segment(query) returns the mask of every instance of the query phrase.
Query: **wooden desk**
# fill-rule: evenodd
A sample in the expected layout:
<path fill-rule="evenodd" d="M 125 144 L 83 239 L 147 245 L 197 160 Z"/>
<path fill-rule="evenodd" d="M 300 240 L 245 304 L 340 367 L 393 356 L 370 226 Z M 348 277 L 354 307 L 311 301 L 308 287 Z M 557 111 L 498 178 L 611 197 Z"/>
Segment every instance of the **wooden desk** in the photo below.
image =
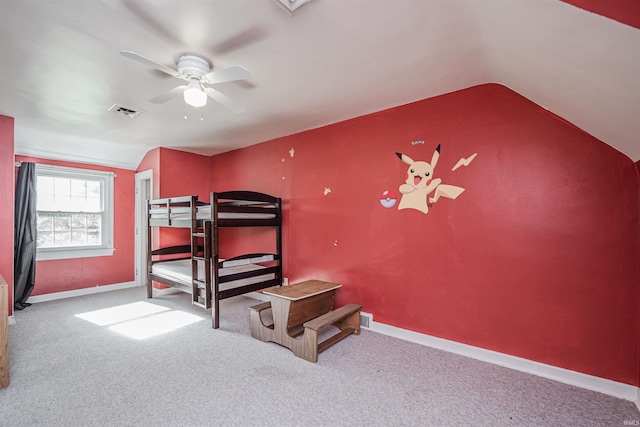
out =
<path fill-rule="evenodd" d="M 315 280 L 311 280 L 284 287 L 264 289 L 263 293 L 269 295 L 271 301 L 251 307 L 251 333 L 253 337 L 265 342 L 274 342 L 290 349 L 297 356 L 313 362 L 317 362 L 317 354 L 352 333 L 359 334 L 359 313 L 360 307 L 353 304 L 348 307 L 333 311 L 336 290 L 342 285 L 334 283 Z M 317 332 L 320 328 L 332 324 L 336 326 L 342 331 L 318 346 L 317 340 Z M 267 325 L 262 321 L 261 312 L 269 308 L 272 310 L 273 323 Z"/>
<path fill-rule="evenodd" d="M 0 274 L 0 389 L 9 386 L 9 363 L 8 340 L 8 285 L 4 279 Z"/>
<path fill-rule="evenodd" d="M 322 293 L 332 291 L 342 286 L 339 284 L 317 280 L 309 280 L 301 283 L 294 284 L 290 286 L 274 287 L 263 290 L 263 293 L 272 296 L 279 297 L 290 300 L 298 300 L 318 295 Z"/>

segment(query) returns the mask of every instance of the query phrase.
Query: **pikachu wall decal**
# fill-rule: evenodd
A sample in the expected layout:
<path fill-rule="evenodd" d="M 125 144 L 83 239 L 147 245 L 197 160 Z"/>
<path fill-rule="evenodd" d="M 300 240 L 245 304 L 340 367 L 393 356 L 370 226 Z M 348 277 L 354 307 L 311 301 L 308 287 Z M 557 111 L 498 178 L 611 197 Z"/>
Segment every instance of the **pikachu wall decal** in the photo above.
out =
<path fill-rule="evenodd" d="M 426 214 L 433 205 L 442 197 L 449 199 L 455 199 L 466 190 L 456 185 L 442 184 L 441 178 L 434 178 L 434 172 L 440 156 L 440 145 L 438 145 L 433 154 L 430 162 L 422 161 L 416 161 L 405 154 L 397 152 L 398 158 L 408 165 L 405 181 L 399 188 L 401 195 L 400 203 L 398 205 L 398 210 L 407 209 L 416 209 Z M 475 153 L 468 158 L 461 159 L 452 170 L 456 170 L 460 166 L 469 164 L 478 153 Z"/>

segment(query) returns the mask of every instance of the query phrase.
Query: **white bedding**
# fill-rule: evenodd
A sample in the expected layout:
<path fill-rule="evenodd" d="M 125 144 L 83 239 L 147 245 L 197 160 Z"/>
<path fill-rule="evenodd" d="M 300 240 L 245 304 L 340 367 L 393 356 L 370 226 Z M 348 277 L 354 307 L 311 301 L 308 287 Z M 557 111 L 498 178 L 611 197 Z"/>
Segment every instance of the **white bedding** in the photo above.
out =
<path fill-rule="evenodd" d="M 168 277 L 180 282 L 191 283 L 191 275 L 192 267 L 190 259 L 176 260 L 152 264 L 152 273 L 159 274 Z M 275 278 L 274 272 L 247 278 L 229 282 L 221 283 L 219 290 L 225 290 L 260 282 Z M 255 264 L 245 264 L 243 265 L 235 265 L 230 267 L 226 267 L 219 270 L 219 276 L 224 276 L 241 272 L 258 270 L 266 268 Z M 199 278 L 204 278 L 204 267 L 203 263 L 199 263 Z"/>
<path fill-rule="evenodd" d="M 221 219 L 268 219 L 276 217 L 274 213 L 237 213 L 219 212 L 217 216 Z M 191 218 L 191 212 L 189 208 L 173 208 L 171 214 L 171 220 L 187 219 L 187 220 Z M 204 205 L 202 206 L 198 206 L 196 212 L 196 216 L 198 220 L 204 219 L 205 220 L 211 218 L 211 205 Z M 151 211 L 153 219 L 165 219 L 167 216 L 166 209 L 161 208 L 159 209 L 152 209 Z"/>

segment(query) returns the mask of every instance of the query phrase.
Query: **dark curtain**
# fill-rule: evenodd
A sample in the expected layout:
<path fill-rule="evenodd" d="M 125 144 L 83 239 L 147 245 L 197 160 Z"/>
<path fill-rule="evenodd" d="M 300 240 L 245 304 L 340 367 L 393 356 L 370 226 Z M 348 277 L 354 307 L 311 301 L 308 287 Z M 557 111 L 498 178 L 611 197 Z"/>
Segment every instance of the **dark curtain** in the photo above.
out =
<path fill-rule="evenodd" d="M 26 302 L 35 286 L 36 246 L 36 184 L 35 163 L 23 162 L 20 166 L 16 185 L 15 202 L 14 256 L 14 308 L 19 311 L 32 304 Z"/>

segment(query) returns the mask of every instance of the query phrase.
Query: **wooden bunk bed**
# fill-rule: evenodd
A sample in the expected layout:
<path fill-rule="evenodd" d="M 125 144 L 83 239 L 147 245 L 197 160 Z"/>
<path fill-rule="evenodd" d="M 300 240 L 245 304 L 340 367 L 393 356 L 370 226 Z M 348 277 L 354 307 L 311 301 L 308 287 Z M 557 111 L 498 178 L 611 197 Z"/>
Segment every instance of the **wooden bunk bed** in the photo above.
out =
<path fill-rule="evenodd" d="M 210 205 L 199 201 L 196 195 L 152 200 L 147 201 L 148 228 L 147 297 L 152 298 L 154 281 L 191 294 L 193 304 L 212 310 L 212 327 L 218 329 L 220 320 L 219 300 L 274 286 L 280 286 L 282 282 L 282 228 L 281 199 L 267 194 L 248 191 L 230 191 L 226 192 L 211 192 Z M 227 259 L 220 258 L 219 245 L 219 229 L 233 227 L 275 227 L 275 253 L 247 253 Z M 167 227 L 189 229 L 190 243 L 153 249 L 153 227 Z"/>

